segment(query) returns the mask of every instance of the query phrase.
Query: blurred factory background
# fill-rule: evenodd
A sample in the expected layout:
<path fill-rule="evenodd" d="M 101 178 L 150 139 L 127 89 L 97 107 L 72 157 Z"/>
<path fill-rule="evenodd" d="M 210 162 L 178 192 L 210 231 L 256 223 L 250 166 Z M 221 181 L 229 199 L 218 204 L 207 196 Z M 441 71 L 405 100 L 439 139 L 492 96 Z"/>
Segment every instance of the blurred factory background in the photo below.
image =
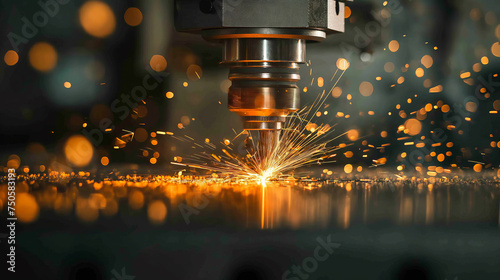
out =
<path fill-rule="evenodd" d="M 2 120 L 1 159 L 4 167 L 10 163 L 37 172 L 58 163 L 77 168 L 95 168 L 123 163 L 131 163 L 165 169 L 176 155 L 190 154 L 190 146 L 179 142 L 163 132 L 189 136 L 200 142 L 209 141 L 216 143 L 231 138 L 242 129 L 239 118 L 227 110 L 228 69 L 218 63 L 222 57 L 220 45 L 204 41 L 200 36 L 175 32 L 173 25 L 173 1 L 105 1 L 56 0 L 52 1 L 1 1 L 1 9 L 4 62 L 0 67 L 0 82 L 5 107 L 0 111 Z M 350 148 L 339 152 L 349 154 L 335 158 L 339 163 L 366 166 L 385 164 L 401 170 L 414 167 L 403 164 L 405 156 L 422 147 L 428 149 L 413 155 L 416 165 L 473 168 L 471 161 L 481 162 L 481 168 L 495 167 L 494 159 L 499 155 L 498 111 L 500 107 L 495 80 L 500 57 L 500 8 L 494 0 L 460 1 L 430 1 L 422 0 L 380 1 L 358 0 L 346 6 L 346 33 L 329 36 L 322 44 L 310 43 L 307 49 L 308 64 L 301 67 L 302 105 L 310 104 L 323 89 L 332 94 L 318 121 L 336 125 L 337 135 L 350 131 L 335 144 L 355 141 Z M 338 67 L 347 70 L 335 89 L 331 78 Z M 71 144 L 89 148 L 88 155 L 71 155 Z M 438 140 L 432 138 L 440 127 L 443 131 Z M 74 135 L 85 135 L 89 142 L 82 138 Z"/>

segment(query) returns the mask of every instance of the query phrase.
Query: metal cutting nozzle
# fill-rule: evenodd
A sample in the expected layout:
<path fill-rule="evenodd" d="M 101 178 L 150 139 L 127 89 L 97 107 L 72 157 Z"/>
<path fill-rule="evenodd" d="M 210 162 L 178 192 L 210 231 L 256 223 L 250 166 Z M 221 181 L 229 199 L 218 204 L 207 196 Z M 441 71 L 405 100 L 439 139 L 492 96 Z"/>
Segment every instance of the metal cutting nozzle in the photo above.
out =
<path fill-rule="evenodd" d="M 208 40 L 223 42 L 224 46 L 222 63 L 230 67 L 229 78 L 232 82 L 228 96 L 228 109 L 241 116 L 244 130 L 259 130 L 257 147 L 261 165 L 267 165 L 268 159 L 279 140 L 280 130 L 284 128 L 287 115 L 299 109 L 300 103 L 300 91 L 296 84 L 300 80 L 299 64 L 305 62 L 305 41 L 322 41 L 328 33 L 344 32 L 344 16 L 345 0 L 294 0 L 248 1 L 190 0 L 175 0 L 175 24 L 178 31 L 199 33 Z"/>
<path fill-rule="evenodd" d="M 224 44 L 224 52 L 223 63 L 230 66 L 229 78 L 232 83 L 228 95 L 228 104 L 229 110 L 239 114 L 242 118 L 244 130 L 282 130 L 287 115 L 299 109 L 300 92 L 296 84 L 300 79 L 299 68 L 298 64 L 305 61 L 305 41 L 301 39 L 255 38 L 227 39 Z"/>
<path fill-rule="evenodd" d="M 241 38 L 237 39 L 229 39 L 224 42 L 224 52 L 223 63 L 230 66 L 229 78 L 232 83 L 228 93 L 228 104 L 229 110 L 234 112 L 241 116 L 244 130 L 259 130 L 258 141 L 256 145 L 260 169 L 266 170 L 269 165 L 269 160 L 278 144 L 280 132 L 284 127 L 287 115 L 299 109 L 300 91 L 296 84 L 300 79 L 299 68 L 298 64 L 305 61 L 305 39 L 258 38 Z"/>

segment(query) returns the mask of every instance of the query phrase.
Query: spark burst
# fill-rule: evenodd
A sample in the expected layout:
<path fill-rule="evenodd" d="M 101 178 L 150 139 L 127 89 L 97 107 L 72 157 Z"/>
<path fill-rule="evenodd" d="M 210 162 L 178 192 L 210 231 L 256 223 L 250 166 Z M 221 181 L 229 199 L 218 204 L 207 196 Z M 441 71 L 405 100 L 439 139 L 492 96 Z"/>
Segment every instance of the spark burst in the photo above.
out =
<path fill-rule="evenodd" d="M 278 135 L 278 141 L 270 141 L 271 145 L 264 148 L 259 145 L 260 141 L 254 141 L 263 135 L 250 131 L 244 131 L 240 133 L 231 141 L 223 141 L 224 148 L 219 150 L 216 146 L 210 143 L 197 144 L 192 138 L 185 136 L 189 141 L 193 143 L 193 147 L 204 148 L 202 152 L 186 157 L 186 162 L 172 162 L 172 164 L 193 168 L 208 170 L 220 175 L 234 178 L 238 180 L 250 180 L 264 185 L 269 180 L 276 180 L 293 176 L 290 172 L 300 167 L 317 164 L 332 163 L 335 156 L 333 152 L 341 148 L 330 145 L 333 141 L 346 134 L 346 133 L 331 137 L 335 127 L 324 123 L 317 126 L 314 122 L 318 112 L 324 104 L 348 68 L 344 66 L 343 70 L 337 69 L 331 80 L 335 82 L 329 91 L 323 90 L 316 98 L 312 105 L 306 106 L 300 110 L 288 116 L 283 130 Z"/>

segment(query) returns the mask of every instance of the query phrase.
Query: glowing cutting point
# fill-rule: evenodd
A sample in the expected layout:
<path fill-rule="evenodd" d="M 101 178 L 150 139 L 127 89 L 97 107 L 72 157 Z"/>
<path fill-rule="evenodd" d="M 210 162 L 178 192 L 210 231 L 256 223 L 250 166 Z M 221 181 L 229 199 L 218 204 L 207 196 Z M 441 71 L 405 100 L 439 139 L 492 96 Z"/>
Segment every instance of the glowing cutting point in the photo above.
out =
<path fill-rule="evenodd" d="M 272 177 L 272 172 L 271 170 L 268 170 L 264 171 L 260 177 L 260 182 L 262 186 L 265 186 L 266 185 L 266 181 L 270 178 Z"/>
<path fill-rule="evenodd" d="M 267 177 L 263 176 L 261 176 L 261 182 L 260 182 L 262 186 L 265 186 L 266 184 Z"/>

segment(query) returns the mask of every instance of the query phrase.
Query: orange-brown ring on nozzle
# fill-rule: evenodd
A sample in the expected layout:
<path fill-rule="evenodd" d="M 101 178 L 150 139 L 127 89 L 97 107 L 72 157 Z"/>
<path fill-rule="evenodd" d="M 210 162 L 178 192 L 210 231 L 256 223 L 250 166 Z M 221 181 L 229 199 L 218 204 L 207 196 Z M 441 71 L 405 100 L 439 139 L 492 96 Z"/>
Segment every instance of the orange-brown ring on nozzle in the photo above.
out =
<path fill-rule="evenodd" d="M 268 116 L 266 117 L 250 116 L 248 117 L 242 117 L 243 125 L 245 130 L 280 130 L 284 128 L 284 124 L 286 121 L 286 116 Z"/>
<path fill-rule="evenodd" d="M 227 27 L 223 28 L 205 29 L 201 31 L 201 35 L 207 40 L 220 40 L 246 38 L 256 38 L 261 39 L 265 38 L 284 39 L 302 39 L 310 41 L 321 41 L 325 39 L 327 34 L 324 30 L 312 28 L 307 29 L 301 28 L 287 28 L 265 27 L 241 28 L 242 27 L 235 28 Z"/>
<path fill-rule="evenodd" d="M 305 61 L 305 39 L 249 38 L 239 38 L 224 40 L 224 48 L 223 63 L 230 66 L 229 78 L 232 83 L 228 93 L 228 108 L 242 117 L 244 129 L 253 130 L 279 130 L 283 128 L 285 117 L 289 114 L 298 110 L 300 106 L 300 91 L 296 84 L 300 79 L 299 64 Z"/>

